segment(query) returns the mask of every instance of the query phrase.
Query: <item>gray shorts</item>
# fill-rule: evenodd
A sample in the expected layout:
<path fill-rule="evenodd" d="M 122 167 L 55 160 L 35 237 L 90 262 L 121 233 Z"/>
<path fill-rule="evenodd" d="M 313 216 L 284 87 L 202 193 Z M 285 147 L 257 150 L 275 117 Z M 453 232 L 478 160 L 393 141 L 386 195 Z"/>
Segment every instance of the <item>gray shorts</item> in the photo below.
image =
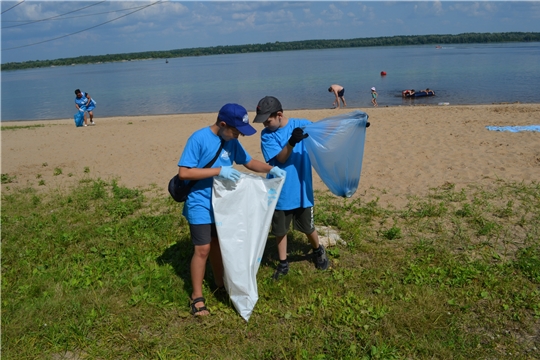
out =
<path fill-rule="evenodd" d="M 313 206 L 308 208 L 299 208 L 291 210 L 275 210 L 272 220 L 272 234 L 279 237 L 287 234 L 289 230 L 292 220 L 294 220 L 293 225 L 294 229 L 305 234 L 311 234 L 315 229 L 313 218 Z"/>
<path fill-rule="evenodd" d="M 211 224 L 205 224 L 189 225 L 190 229 L 191 238 L 193 245 L 197 246 L 198 245 L 206 245 L 211 243 L 212 238 L 217 238 L 217 230 L 214 222 Z"/>

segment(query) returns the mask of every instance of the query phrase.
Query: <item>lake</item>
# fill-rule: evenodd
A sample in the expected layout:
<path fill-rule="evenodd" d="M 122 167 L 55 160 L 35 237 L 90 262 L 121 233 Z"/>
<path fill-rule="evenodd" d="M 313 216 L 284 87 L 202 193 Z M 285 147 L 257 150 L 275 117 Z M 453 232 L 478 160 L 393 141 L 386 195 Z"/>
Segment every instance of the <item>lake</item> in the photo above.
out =
<path fill-rule="evenodd" d="M 89 93 L 98 102 L 94 117 L 128 116 L 186 113 L 217 112 L 222 105 L 229 102 L 237 102 L 252 112 L 262 97 L 272 95 L 280 99 L 285 110 L 329 108 L 335 98 L 327 90 L 330 85 L 336 83 L 344 86 L 346 103 L 351 109 L 371 106 L 370 87 L 375 86 L 379 95 L 379 106 L 431 105 L 446 102 L 453 104 L 487 104 L 505 102 L 540 103 L 540 43 L 484 44 L 443 45 L 438 49 L 434 45 L 414 46 L 354 48 L 222 55 L 168 59 L 168 64 L 164 59 L 56 67 L 1 72 L 1 121 L 72 118 L 76 111 L 74 103 L 74 90 L 78 88 Z M 436 97 L 408 99 L 401 98 L 401 91 L 407 89 L 421 90 L 427 88 L 434 89 Z M 388 75 L 380 76 L 381 71 L 385 71 Z"/>

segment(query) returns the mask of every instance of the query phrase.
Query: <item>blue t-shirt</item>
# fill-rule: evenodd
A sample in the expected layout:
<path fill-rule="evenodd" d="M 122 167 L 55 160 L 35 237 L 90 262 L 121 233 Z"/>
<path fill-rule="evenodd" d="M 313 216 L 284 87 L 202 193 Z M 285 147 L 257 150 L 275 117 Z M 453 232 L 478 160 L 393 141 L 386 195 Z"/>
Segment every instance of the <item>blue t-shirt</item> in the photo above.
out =
<path fill-rule="evenodd" d="M 217 135 L 213 133 L 209 126 L 197 131 L 191 135 L 187 142 L 179 161 L 178 166 L 193 168 L 203 168 L 213 159 L 221 144 L 221 138 Z M 194 185 L 184 205 L 183 214 L 191 225 L 214 223 L 211 199 L 212 191 L 213 177 L 200 180 Z M 251 161 L 251 157 L 245 150 L 237 139 L 233 139 L 224 143 L 224 147 L 212 167 L 230 166 L 234 163 L 241 164 L 245 164 Z"/>
<path fill-rule="evenodd" d="M 298 127 L 304 127 L 312 123 L 310 120 L 290 118 L 287 125 L 272 132 L 266 128 L 261 133 L 261 150 L 266 162 L 273 166 L 277 166 L 287 172 L 286 179 L 282 189 L 281 194 L 276 206 L 276 210 L 288 210 L 312 207 L 314 203 L 311 164 L 307 151 L 304 145 L 303 141 L 295 145 L 291 154 L 285 163 L 281 163 L 277 161 L 276 157 L 286 145 L 294 129 Z M 269 175 L 266 177 L 270 178 L 273 176 Z"/>
<path fill-rule="evenodd" d="M 86 109 L 86 105 L 88 102 L 87 95 L 85 92 L 81 92 L 82 96 L 81 98 L 75 97 L 75 102 L 79 107 L 80 108 Z M 92 110 L 94 107 L 95 109 L 95 102 L 92 98 L 91 100 L 87 110 Z"/>

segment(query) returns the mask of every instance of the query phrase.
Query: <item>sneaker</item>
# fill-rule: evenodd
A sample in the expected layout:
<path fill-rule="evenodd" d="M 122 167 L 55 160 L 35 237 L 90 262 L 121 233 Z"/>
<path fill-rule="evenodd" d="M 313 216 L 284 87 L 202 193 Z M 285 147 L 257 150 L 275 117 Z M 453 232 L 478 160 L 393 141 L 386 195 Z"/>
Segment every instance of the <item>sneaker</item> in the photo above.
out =
<path fill-rule="evenodd" d="M 87 127 L 87 124 L 82 125 L 85 127 Z"/>
<path fill-rule="evenodd" d="M 289 264 L 287 263 L 285 264 L 279 263 L 272 277 L 275 280 L 279 280 L 279 278 L 283 276 L 288 274 L 289 268 Z"/>
<path fill-rule="evenodd" d="M 96 122 L 92 121 L 91 120 L 90 125 L 95 125 L 95 123 Z"/>
<path fill-rule="evenodd" d="M 325 248 L 322 244 L 319 245 L 320 251 L 321 252 L 317 254 L 315 251 L 314 255 L 315 253 L 315 264 L 317 269 L 321 270 L 325 270 L 329 267 L 329 263 Z"/>

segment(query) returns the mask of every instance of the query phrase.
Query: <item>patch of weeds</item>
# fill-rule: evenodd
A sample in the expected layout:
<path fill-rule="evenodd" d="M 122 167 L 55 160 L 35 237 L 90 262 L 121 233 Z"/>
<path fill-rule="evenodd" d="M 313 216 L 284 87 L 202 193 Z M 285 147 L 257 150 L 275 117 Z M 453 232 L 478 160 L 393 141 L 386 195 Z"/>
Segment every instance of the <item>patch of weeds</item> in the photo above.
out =
<path fill-rule="evenodd" d="M 84 168 L 83 172 L 86 173 L 90 173 L 90 168 L 88 167 L 84 167 Z"/>
<path fill-rule="evenodd" d="M 330 248 L 326 249 L 326 252 L 331 256 L 334 258 L 339 258 L 340 256 L 340 252 L 339 248 L 335 247 L 334 248 Z"/>
<path fill-rule="evenodd" d="M 375 345 L 372 345 L 369 353 L 369 359 L 377 359 L 392 360 L 400 358 L 399 353 L 397 348 L 388 345 L 383 343 Z M 364 358 L 368 359 L 368 357 Z"/>
<path fill-rule="evenodd" d="M 137 198 L 141 193 L 139 190 L 135 189 L 130 189 L 126 187 L 122 186 L 119 186 L 116 180 L 112 180 L 112 191 L 115 198 L 122 199 L 130 199 Z"/>
<path fill-rule="evenodd" d="M 45 184 L 45 180 L 41 179 L 38 183 L 39 186 L 44 186 Z"/>
<path fill-rule="evenodd" d="M 94 181 L 90 192 L 90 197 L 92 200 L 103 199 L 107 196 L 107 192 L 105 188 L 105 182 L 104 182 L 100 180 L 96 180 L 98 181 Z"/>
<path fill-rule="evenodd" d="M 454 191 L 455 189 L 455 184 L 451 183 L 446 183 L 438 188 L 434 188 L 430 189 L 432 193 L 428 196 L 434 199 L 442 200 L 452 202 L 458 202 L 466 200 L 466 194 L 464 189 L 458 192 Z"/>
<path fill-rule="evenodd" d="M 45 161 L 43 164 L 42 162 L 42 167 L 47 167 L 48 165 L 47 161 L 46 163 Z"/>
<path fill-rule="evenodd" d="M 390 240 L 398 239 L 402 237 L 400 228 L 395 226 L 392 226 L 392 227 L 388 229 L 381 232 L 382 236 L 387 239 Z"/>
<path fill-rule="evenodd" d="M 133 124 L 133 122 L 129 121 L 131 122 L 126 123 L 129 125 Z"/>
<path fill-rule="evenodd" d="M 36 179 L 38 179 L 42 178 L 42 174 L 37 174 L 36 177 Z"/>
<path fill-rule="evenodd" d="M 15 126 L 1 126 L 1 130 L 11 130 L 28 129 L 33 129 L 41 127 L 45 127 L 44 126 L 43 124 L 36 124 L 38 125 L 33 125 Z"/>
<path fill-rule="evenodd" d="M 463 204 L 461 209 L 460 209 L 455 212 L 456 216 L 463 217 L 471 217 L 473 214 L 473 209 L 471 205 L 467 203 Z"/>
<path fill-rule="evenodd" d="M 409 209 L 408 213 L 413 216 L 418 218 L 435 217 L 440 217 L 447 213 L 448 210 L 444 202 L 441 202 L 437 204 L 430 201 L 426 202 L 427 201 L 421 201 L 415 204 L 409 205 Z"/>
<path fill-rule="evenodd" d="M 500 226 L 496 223 L 492 221 L 490 221 L 481 216 L 478 216 L 474 218 L 473 222 L 476 227 L 477 231 L 477 235 L 481 236 L 485 236 L 489 235 L 497 230 L 499 230 Z"/>
<path fill-rule="evenodd" d="M 16 176 L 10 176 L 10 175 L 6 173 L 2 173 L 4 174 L 1 174 L 1 182 L 2 184 L 6 184 L 15 182 L 16 178 Z"/>
<path fill-rule="evenodd" d="M 533 246 L 520 250 L 517 254 L 517 259 L 514 263 L 516 268 L 520 269 L 528 278 L 535 282 L 540 283 L 540 246 Z"/>
<path fill-rule="evenodd" d="M 68 172 L 68 177 L 73 177 L 74 175 L 74 174 L 70 172 L 69 174 Z"/>
<path fill-rule="evenodd" d="M 61 175 L 62 173 L 62 169 L 60 168 L 55 168 L 53 174 L 55 176 Z"/>
<path fill-rule="evenodd" d="M 495 211 L 494 215 L 500 218 L 507 218 L 511 217 L 514 213 L 513 206 L 514 208 L 514 202 L 511 200 L 509 200 L 506 205 L 505 207 L 498 209 Z"/>

